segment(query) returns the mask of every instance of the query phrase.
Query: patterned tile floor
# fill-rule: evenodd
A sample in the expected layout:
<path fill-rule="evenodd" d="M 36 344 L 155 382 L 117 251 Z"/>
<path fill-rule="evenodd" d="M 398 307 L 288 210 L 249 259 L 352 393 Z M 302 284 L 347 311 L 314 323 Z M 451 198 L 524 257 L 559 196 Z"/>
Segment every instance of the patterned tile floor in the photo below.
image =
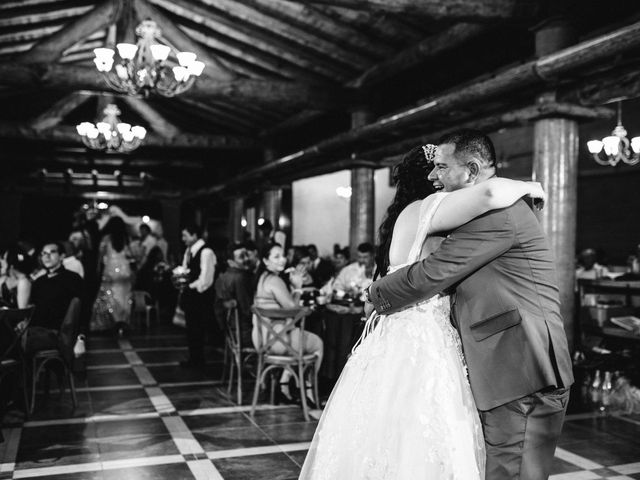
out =
<path fill-rule="evenodd" d="M 299 407 L 263 405 L 252 419 L 247 406 L 238 406 L 230 399 L 220 381 L 222 366 L 219 352 L 211 352 L 211 358 L 218 358 L 201 374 L 180 369 L 178 362 L 186 355 L 183 334 L 177 330 L 167 330 L 156 334 L 119 339 L 99 338 L 89 341 L 86 378 L 78 382 L 78 408 L 73 412 L 68 393 L 60 396 L 54 391 L 48 398 L 38 395 L 35 415 L 24 424 L 15 411 L 6 417 L 2 427 L 5 440 L 0 446 L 0 480 L 28 478 L 71 480 L 218 479 L 230 480 L 251 479 L 285 480 L 296 479 L 316 426 L 315 422 L 305 423 Z M 568 417 L 556 455 L 552 480 L 640 479 L 640 417 L 604 417 L 587 414 L 575 414 Z"/>

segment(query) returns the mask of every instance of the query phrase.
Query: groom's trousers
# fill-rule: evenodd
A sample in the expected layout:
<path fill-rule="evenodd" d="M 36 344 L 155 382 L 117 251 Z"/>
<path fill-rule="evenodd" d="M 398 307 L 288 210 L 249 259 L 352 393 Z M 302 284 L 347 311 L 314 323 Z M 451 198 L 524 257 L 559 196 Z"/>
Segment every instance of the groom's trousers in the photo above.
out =
<path fill-rule="evenodd" d="M 546 480 L 550 474 L 557 442 L 560 435 L 569 397 L 569 388 L 562 388 L 547 392 L 541 391 L 513 401 L 490 410 L 480 412 L 484 430 L 487 459 L 485 480 Z"/>

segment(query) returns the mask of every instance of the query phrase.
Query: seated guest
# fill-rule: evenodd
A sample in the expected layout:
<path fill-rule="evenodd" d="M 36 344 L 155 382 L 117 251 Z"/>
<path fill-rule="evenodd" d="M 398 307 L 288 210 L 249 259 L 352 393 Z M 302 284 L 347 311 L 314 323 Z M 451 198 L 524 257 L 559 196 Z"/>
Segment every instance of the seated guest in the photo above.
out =
<path fill-rule="evenodd" d="M 56 242 L 49 242 L 43 246 L 40 254 L 41 260 L 46 272 L 33 282 L 31 294 L 31 302 L 35 308 L 26 336 L 25 350 L 28 355 L 40 350 L 58 347 L 58 333 L 72 298 L 82 298 L 83 292 L 83 285 L 82 280 L 78 274 L 66 270 L 62 264 L 61 246 Z"/>
<path fill-rule="evenodd" d="M 609 274 L 608 268 L 597 263 L 597 254 L 595 250 L 591 248 L 588 248 L 581 251 L 578 257 L 579 266 L 576 270 L 576 279 L 596 279 L 601 278 Z"/>
<path fill-rule="evenodd" d="M 307 247 L 311 260 L 311 267 L 310 272 L 313 278 L 314 286 L 319 289 L 323 286 L 333 277 L 335 269 L 332 262 L 319 256 L 316 245 L 310 243 Z"/>
<path fill-rule="evenodd" d="M 294 252 L 290 267 L 284 271 L 290 275 L 294 272 L 302 278 L 302 283 L 301 288 L 314 287 L 314 280 L 311 274 L 312 258 L 307 248 L 303 246 L 294 246 Z"/>
<path fill-rule="evenodd" d="M 5 276 L 0 279 L 0 306 L 8 308 L 26 308 L 29 303 L 32 285 L 30 275 L 35 267 L 35 263 L 32 257 L 29 256 L 18 248 L 15 247 L 8 250 L 4 256 L 3 263 L 6 270 Z"/>
<path fill-rule="evenodd" d="M 292 295 L 281 275 L 285 268 L 286 260 L 283 249 L 279 244 L 270 244 L 265 247 L 260 256 L 261 262 L 259 270 L 254 301 L 255 306 L 268 309 L 276 309 L 280 308 L 291 309 L 299 307 L 298 294 Z M 305 353 L 317 353 L 316 367 L 318 371 L 322 361 L 324 345 L 319 336 L 296 328 L 290 332 L 292 347 L 298 349 L 302 348 Z M 288 384 L 292 374 L 285 369 L 280 380 L 280 393 L 285 401 L 292 402 Z M 302 276 L 294 272 L 290 276 L 290 280 L 293 287 L 298 289 L 302 287 Z M 280 344 L 276 343 L 270 348 L 273 354 L 286 354 L 286 348 Z M 257 347 L 259 339 L 258 324 L 254 322 L 252 335 L 253 343 Z M 307 384 L 305 387 L 307 398 L 312 399 L 311 385 Z M 273 328 L 277 331 L 282 328 L 276 324 Z M 267 336 L 265 330 L 262 337 Z"/>
<path fill-rule="evenodd" d="M 62 244 L 64 250 L 63 253 L 63 264 L 64 268 L 72 272 L 76 273 L 82 278 L 84 278 L 84 267 L 82 263 L 77 256 L 77 252 L 73 243 L 69 241 L 63 241 Z"/>
<path fill-rule="evenodd" d="M 350 264 L 343 268 L 338 275 L 333 285 L 333 289 L 337 291 L 356 293 L 365 289 L 372 281 L 375 263 L 374 248 L 372 244 L 368 243 L 362 243 L 357 248 L 357 261 Z"/>
<path fill-rule="evenodd" d="M 338 248 L 334 248 L 333 264 L 335 272 L 334 276 L 337 276 L 343 268 L 349 264 L 350 258 L 350 252 L 348 246 L 341 249 L 338 245 Z"/>
<path fill-rule="evenodd" d="M 246 247 L 241 243 L 231 243 L 227 248 L 227 268 L 218 278 L 215 282 L 216 300 L 216 319 L 223 324 L 225 312 L 224 302 L 231 300 L 236 300 L 241 334 L 241 346 L 246 347 L 251 346 L 252 315 L 251 308 L 253 301 L 253 277 L 250 271 L 250 265 Z M 221 325 L 222 330 L 225 326 Z"/>

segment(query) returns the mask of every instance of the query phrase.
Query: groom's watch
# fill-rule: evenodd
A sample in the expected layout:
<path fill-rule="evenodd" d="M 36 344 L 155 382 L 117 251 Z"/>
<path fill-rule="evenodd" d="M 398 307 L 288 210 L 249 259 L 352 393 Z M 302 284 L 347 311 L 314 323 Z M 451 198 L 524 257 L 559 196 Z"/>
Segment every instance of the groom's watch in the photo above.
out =
<path fill-rule="evenodd" d="M 368 303 L 373 303 L 371 299 L 371 294 L 370 290 L 371 286 L 369 286 L 365 288 L 363 292 L 364 293 L 365 301 Z"/>

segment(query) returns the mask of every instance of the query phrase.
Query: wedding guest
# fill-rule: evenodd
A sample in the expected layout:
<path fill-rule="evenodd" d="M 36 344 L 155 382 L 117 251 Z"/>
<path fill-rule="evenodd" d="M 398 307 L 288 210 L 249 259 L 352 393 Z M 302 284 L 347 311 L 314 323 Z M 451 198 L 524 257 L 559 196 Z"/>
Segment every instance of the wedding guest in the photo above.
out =
<path fill-rule="evenodd" d="M 299 308 L 299 293 L 292 295 L 281 275 L 285 268 L 286 264 L 283 248 L 278 244 L 266 245 L 260 256 L 261 262 L 258 274 L 254 304 L 258 307 L 269 309 L 276 309 L 281 308 L 288 309 Z M 317 354 L 316 367 L 318 371 L 322 362 L 324 346 L 320 337 L 310 332 L 302 332 L 299 328 L 295 328 L 290 334 L 290 338 L 293 348 L 298 349 L 302 348 L 305 353 L 313 353 Z M 284 368 L 280 381 L 280 394 L 286 402 L 294 402 L 289 390 L 289 381 L 293 375 Z M 302 275 L 293 274 L 289 277 L 293 288 L 298 289 L 302 288 Z M 252 335 L 253 343 L 257 348 L 259 339 L 258 323 L 254 320 Z M 277 355 L 286 353 L 285 347 L 277 343 L 271 347 L 273 353 Z M 311 390 L 311 385 L 307 384 L 304 389 L 311 405 L 313 396 Z M 282 330 L 282 325 L 277 323 L 272 327 L 277 331 Z M 266 329 L 261 336 L 266 336 Z"/>
<path fill-rule="evenodd" d="M 581 251 L 578 257 L 579 264 L 576 270 L 576 279 L 598 279 L 608 275 L 609 271 L 606 266 L 600 265 L 597 261 L 597 251 L 591 248 L 586 248 Z"/>
<path fill-rule="evenodd" d="M 353 290 L 361 291 L 369 285 L 372 281 L 375 263 L 374 248 L 372 244 L 365 242 L 357 246 L 357 261 L 345 266 L 338 275 L 333 285 L 334 290 L 340 290 L 344 292 L 355 291 Z"/>
<path fill-rule="evenodd" d="M 218 278 L 215 282 L 216 300 L 216 317 L 221 324 L 225 316 L 224 302 L 230 300 L 236 300 L 241 333 L 241 343 L 243 347 L 251 346 L 251 340 L 252 318 L 251 307 L 253 303 L 253 279 L 249 259 L 245 245 L 241 243 L 231 243 L 227 248 L 227 268 Z"/>
<path fill-rule="evenodd" d="M 68 241 L 62 242 L 63 250 L 63 266 L 68 270 L 77 273 L 80 277 L 84 279 L 85 274 L 84 267 L 82 263 L 77 256 L 77 252 L 72 242 Z"/>
<path fill-rule="evenodd" d="M 138 259 L 138 263 L 139 269 L 144 264 L 152 248 L 156 246 L 158 242 L 156 238 L 152 233 L 150 226 L 145 223 L 143 223 L 139 226 L 140 242 L 141 249 L 140 254 L 140 258 Z"/>
<path fill-rule="evenodd" d="M 83 292 L 82 280 L 76 273 L 66 270 L 62 264 L 62 246 L 57 242 L 47 242 L 42 248 L 40 254 L 41 262 L 47 272 L 34 281 L 31 292 L 31 302 L 35 307 L 29 326 L 26 333 L 25 349 L 27 355 L 43 349 L 58 348 L 58 332 L 70 303 L 73 298 L 82 298 Z"/>
<path fill-rule="evenodd" d="M 30 277 L 30 273 L 34 270 L 35 264 L 33 258 L 27 255 L 18 248 L 14 247 L 8 250 L 3 257 L 3 268 L 5 275 L 0 280 L 0 305 L 10 308 L 26 308 L 29 304 L 31 294 L 32 284 Z"/>
<path fill-rule="evenodd" d="M 313 278 L 313 283 L 316 288 L 320 288 L 328 282 L 334 275 L 335 269 L 331 261 L 320 257 L 316 245 L 312 244 L 307 246 L 311 261 L 311 265 L 310 272 Z"/>
<path fill-rule="evenodd" d="M 301 288 L 313 287 L 315 283 L 311 273 L 312 261 L 309 250 L 303 246 L 294 246 L 294 252 L 290 267 L 284 271 L 290 275 L 294 272 L 302 278 Z"/>
<path fill-rule="evenodd" d="M 333 263 L 335 271 L 334 276 L 337 276 L 343 268 L 349 264 L 350 254 L 349 248 L 348 246 L 341 249 L 339 247 L 335 249 L 333 259 Z"/>
<path fill-rule="evenodd" d="M 205 369 L 205 358 L 204 354 L 205 338 L 208 322 L 213 320 L 214 310 L 214 290 L 213 286 L 215 269 L 217 261 L 213 249 L 207 245 L 202 237 L 202 230 L 194 224 L 183 226 L 182 233 L 182 241 L 187 245 L 182 264 L 189 269 L 189 283 L 182 293 L 182 306 L 185 316 L 189 354 L 189 359 L 180 363 L 183 368 Z"/>
<path fill-rule="evenodd" d="M 255 274 L 259 268 L 260 262 L 258 248 L 255 242 L 250 239 L 244 242 L 247 253 L 249 260 L 249 268 L 251 272 Z"/>

